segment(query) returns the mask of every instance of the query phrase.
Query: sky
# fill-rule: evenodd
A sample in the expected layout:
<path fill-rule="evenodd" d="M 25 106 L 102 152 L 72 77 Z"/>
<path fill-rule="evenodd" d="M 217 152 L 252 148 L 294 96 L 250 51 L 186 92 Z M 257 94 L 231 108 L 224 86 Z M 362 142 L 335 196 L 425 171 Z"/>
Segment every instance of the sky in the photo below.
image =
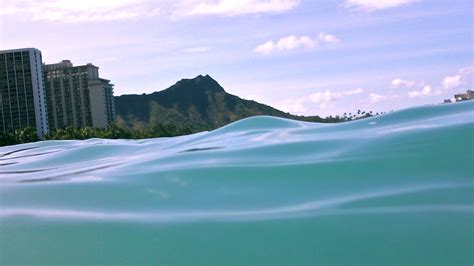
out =
<path fill-rule="evenodd" d="M 247 99 L 255 100 L 294 114 L 328 116 L 364 110 L 378 112 L 396 110 L 412 106 L 438 103 L 468 89 L 474 89 L 474 1 L 468 0 L 197 0 L 0 0 L 0 50 L 28 47 L 40 48 L 45 63 L 55 63 L 68 58 L 76 65 L 92 63 L 100 67 L 100 76 L 115 83 L 115 95 L 148 93 L 165 89 L 183 78 L 192 78 L 200 74 L 208 74 L 218 81 L 228 92 Z"/>

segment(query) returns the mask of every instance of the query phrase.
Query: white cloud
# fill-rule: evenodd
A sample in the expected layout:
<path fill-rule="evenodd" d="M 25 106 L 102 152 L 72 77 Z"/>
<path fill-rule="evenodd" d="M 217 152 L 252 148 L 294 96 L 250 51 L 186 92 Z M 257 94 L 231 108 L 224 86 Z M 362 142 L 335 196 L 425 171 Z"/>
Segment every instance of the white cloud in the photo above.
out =
<path fill-rule="evenodd" d="M 350 90 L 343 92 L 344 95 L 351 95 L 360 94 L 364 92 L 365 90 L 361 88 L 356 88 L 358 89 Z"/>
<path fill-rule="evenodd" d="M 424 82 L 420 82 L 404 80 L 399 78 L 393 80 L 390 84 L 392 88 L 412 88 L 412 91 L 408 92 L 407 95 L 410 98 L 416 98 L 430 96 L 435 96 L 445 94 L 451 94 L 448 90 L 459 89 L 465 87 L 464 89 L 470 89 L 471 84 L 474 84 L 474 66 L 470 66 L 472 67 L 460 68 L 456 74 L 444 77 L 441 82 L 441 86 L 437 86 L 433 87 L 429 85 Z M 372 99 L 378 99 L 375 95 Z M 444 91 L 442 90 L 444 87 Z"/>
<path fill-rule="evenodd" d="M 343 91 L 336 91 L 326 90 L 322 92 L 318 92 L 307 95 L 299 98 L 293 99 L 287 99 L 275 105 L 282 110 L 292 113 L 297 114 L 302 114 L 310 110 L 312 106 L 317 106 L 320 110 L 324 110 L 334 106 L 334 102 L 344 98 L 346 96 L 350 96 L 360 94 L 364 92 L 365 90 L 361 88 L 356 89 Z"/>
<path fill-rule="evenodd" d="M 456 75 L 448 76 L 445 77 L 442 81 L 442 86 L 446 89 L 448 90 L 452 89 L 456 89 L 464 85 L 469 84 L 473 84 L 474 82 L 474 67 L 466 67 L 468 68 L 464 68 L 460 69 Z"/>
<path fill-rule="evenodd" d="M 397 78 L 399 79 L 394 79 L 391 83 L 391 87 L 396 88 L 405 87 L 409 88 L 414 86 L 416 83 L 414 81 L 410 81 L 404 80 Z"/>
<path fill-rule="evenodd" d="M 363 93 L 365 91 L 361 88 L 357 88 L 357 89 L 338 92 L 333 92 L 329 90 L 323 91 L 325 92 L 319 92 L 309 95 L 309 99 L 313 102 L 319 104 L 326 102 L 331 102 L 348 95 L 354 95 Z"/>
<path fill-rule="evenodd" d="M 126 20 L 139 19 L 163 15 L 168 16 L 176 16 L 181 17 L 193 15 L 223 15 L 230 16 L 252 14 L 275 13 L 288 11 L 298 6 L 300 0 L 241 0 L 237 1 L 231 0 L 79 0 L 4 0 L 0 0 L 1 5 L 0 12 L 0 16 L 9 15 L 13 15 L 29 21 L 42 21 L 72 23 L 97 22 Z"/>
<path fill-rule="evenodd" d="M 254 52 L 265 54 L 269 54 L 276 51 L 284 51 L 293 50 L 299 48 L 312 48 L 316 46 L 316 42 L 307 36 L 302 36 L 300 37 L 291 35 L 281 39 L 276 42 L 273 41 L 269 41 L 256 47 Z"/>
<path fill-rule="evenodd" d="M 353 8 L 361 10 L 370 12 L 380 10 L 398 7 L 400 6 L 409 4 L 414 2 L 418 2 L 418 0 L 346 0 L 344 6 L 347 8 Z"/>
<path fill-rule="evenodd" d="M 379 102 L 388 98 L 388 96 L 378 94 L 374 93 L 370 93 L 369 95 L 369 99 L 371 103 L 375 103 Z"/>
<path fill-rule="evenodd" d="M 301 114 L 306 113 L 308 110 L 306 106 L 306 99 L 302 98 L 298 98 L 300 99 L 287 99 L 280 102 L 275 105 L 277 108 L 283 111 L 298 115 Z"/>
<path fill-rule="evenodd" d="M 333 35 L 329 34 L 327 34 L 322 32 L 320 33 L 319 34 L 319 40 L 325 42 L 330 43 L 334 43 L 339 42 L 339 39 Z"/>
<path fill-rule="evenodd" d="M 265 54 L 269 54 L 273 52 L 276 49 L 275 44 L 273 41 L 269 41 L 256 47 L 254 51 L 260 53 Z"/>
<path fill-rule="evenodd" d="M 195 15 L 223 15 L 230 16 L 250 14 L 267 13 L 275 13 L 282 12 L 290 10 L 294 8 L 299 4 L 299 0 L 227 0 L 220 0 L 216 1 L 206 1 L 202 2 L 197 5 L 191 10 L 190 14 Z"/>
<path fill-rule="evenodd" d="M 160 8 L 146 5 L 144 0 L 132 1 L 134 0 L 83 0 L 79 1 L 69 0 L 46 0 L 42 1 L 24 0 L 2 0 L 2 7 L 0 10 L 0 16 L 7 15 L 14 15 L 32 21 L 43 21 L 71 23 L 84 22 L 109 21 L 126 20 L 158 16 L 161 12 Z"/>
<path fill-rule="evenodd" d="M 306 36 L 297 37 L 293 36 L 289 36 L 281 39 L 276 43 L 276 47 L 280 50 L 291 50 L 302 47 L 306 47 L 311 48 L 315 46 L 315 43 L 310 37 Z"/>
<path fill-rule="evenodd" d="M 323 92 L 312 93 L 314 94 L 309 95 L 309 99 L 314 103 L 319 104 L 326 102 L 330 102 L 342 97 L 344 95 L 340 92 L 334 92 L 327 90 Z"/>
<path fill-rule="evenodd" d="M 339 42 L 339 39 L 333 35 L 324 33 L 320 33 L 317 38 L 313 38 L 309 36 L 296 36 L 292 35 L 282 38 L 277 41 L 270 40 L 258 46 L 254 50 L 255 52 L 265 54 L 269 54 L 278 51 L 285 51 L 294 50 L 300 48 L 313 48 L 317 45 L 319 41 L 328 43 L 332 43 Z"/>
<path fill-rule="evenodd" d="M 451 94 L 448 90 L 459 89 L 465 87 L 464 89 L 470 89 L 470 87 L 466 87 L 474 83 L 474 67 L 470 67 L 462 68 L 458 70 L 457 74 L 452 75 L 444 77 L 441 82 L 441 86 L 435 86 L 433 87 L 423 82 L 410 81 L 397 78 L 393 80 L 390 84 L 392 88 L 412 88 L 412 91 L 408 92 L 407 95 L 410 98 L 417 98 L 429 96 L 436 96 L 444 94 Z M 378 99 L 375 95 L 372 99 Z"/>
<path fill-rule="evenodd" d="M 461 77 L 460 75 L 457 75 L 453 76 L 448 76 L 443 79 L 442 83 L 444 88 L 447 89 L 451 89 L 459 87 L 459 86 L 461 83 Z"/>
<path fill-rule="evenodd" d="M 428 96 L 433 95 L 433 92 L 431 86 L 427 85 L 428 86 L 424 86 L 421 90 L 417 91 L 412 91 L 408 93 L 408 95 L 410 98 L 414 98 L 424 96 Z"/>

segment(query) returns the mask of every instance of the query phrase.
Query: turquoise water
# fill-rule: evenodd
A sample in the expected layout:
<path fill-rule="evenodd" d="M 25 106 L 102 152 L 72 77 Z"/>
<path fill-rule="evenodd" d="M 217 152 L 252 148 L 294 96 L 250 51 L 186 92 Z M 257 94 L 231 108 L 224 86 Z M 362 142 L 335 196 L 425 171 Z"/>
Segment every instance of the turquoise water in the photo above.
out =
<path fill-rule="evenodd" d="M 0 148 L 0 265 L 30 264 L 35 265 L 84 265 L 88 264 L 133 265 L 387 265 L 473 265 L 474 256 L 474 101 L 462 103 L 413 108 L 377 117 L 340 124 L 314 124 L 269 117 L 256 117 L 240 121 L 217 130 L 188 136 L 135 141 L 130 140 L 48 141 Z"/>

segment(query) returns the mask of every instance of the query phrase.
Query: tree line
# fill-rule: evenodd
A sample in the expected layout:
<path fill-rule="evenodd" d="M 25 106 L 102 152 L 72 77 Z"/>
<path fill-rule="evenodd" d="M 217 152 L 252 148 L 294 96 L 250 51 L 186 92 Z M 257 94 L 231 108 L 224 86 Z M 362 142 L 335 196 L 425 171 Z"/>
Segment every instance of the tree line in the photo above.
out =
<path fill-rule="evenodd" d="M 90 127 L 78 128 L 70 126 L 65 128 L 54 129 L 44 136 L 44 140 L 81 140 L 93 138 L 114 139 L 140 139 L 164 137 L 170 137 L 190 134 L 194 133 L 190 128 L 186 127 L 179 128 L 170 124 L 162 124 L 156 125 L 143 129 L 127 129 L 120 127 L 115 124 L 110 124 L 106 129 L 94 128 Z M 8 133 L 0 134 L 0 146 L 12 145 L 40 141 L 36 133 L 36 129 L 32 127 L 27 127 L 20 130 L 16 130 Z"/>

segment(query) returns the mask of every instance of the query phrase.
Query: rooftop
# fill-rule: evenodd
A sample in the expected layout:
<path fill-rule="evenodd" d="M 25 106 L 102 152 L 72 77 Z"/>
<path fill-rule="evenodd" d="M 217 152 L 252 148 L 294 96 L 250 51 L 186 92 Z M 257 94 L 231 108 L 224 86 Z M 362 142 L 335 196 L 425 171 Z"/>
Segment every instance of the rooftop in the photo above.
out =
<path fill-rule="evenodd" d="M 38 52 L 42 52 L 39 49 L 35 48 L 20 48 L 16 49 L 2 50 L 0 50 L 0 54 L 6 53 L 17 52 L 28 51 L 33 50 Z"/>
<path fill-rule="evenodd" d="M 54 70 L 67 68 L 78 67 L 90 67 L 99 68 L 91 63 L 87 63 L 86 65 L 77 66 L 74 66 L 72 62 L 69 60 L 62 60 L 61 62 L 52 64 L 45 64 L 44 66 L 46 70 Z"/>

